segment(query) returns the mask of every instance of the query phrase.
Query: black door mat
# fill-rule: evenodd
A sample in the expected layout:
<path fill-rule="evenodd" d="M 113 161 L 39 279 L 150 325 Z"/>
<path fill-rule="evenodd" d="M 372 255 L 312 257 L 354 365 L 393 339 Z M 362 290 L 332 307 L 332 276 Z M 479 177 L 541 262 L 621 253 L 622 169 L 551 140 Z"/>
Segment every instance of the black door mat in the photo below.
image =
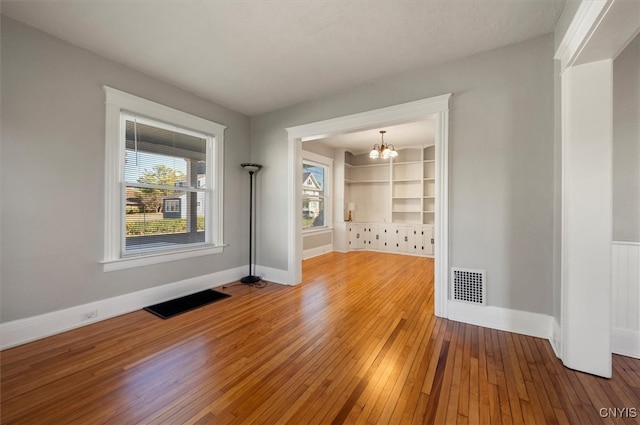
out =
<path fill-rule="evenodd" d="M 206 290 L 199 292 L 161 303 L 143 308 L 147 311 L 163 319 L 166 319 L 197 308 L 220 300 L 228 297 L 231 295 L 211 290 Z"/>

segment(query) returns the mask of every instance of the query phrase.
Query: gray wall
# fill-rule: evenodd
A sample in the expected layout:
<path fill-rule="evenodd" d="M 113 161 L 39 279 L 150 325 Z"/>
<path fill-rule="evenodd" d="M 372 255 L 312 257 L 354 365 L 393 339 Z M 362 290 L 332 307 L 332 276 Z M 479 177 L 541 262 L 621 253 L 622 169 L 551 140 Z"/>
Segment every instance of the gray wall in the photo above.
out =
<path fill-rule="evenodd" d="M 287 192 L 283 189 L 287 180 L 287 127 L 333 118 L 451 92 L 450 165 L 450 226 L 451 266 L 487 269 L 489 305 L 548 314 L 552 312 L 554 185 L 554 129 L 553 34 L 439 66 L 379 80 L 350 91 L 252 118 L 252 158 L 266 165 L 261 182 L 262 200 L 260 220 L 270 226 L 260 226 L 258 264 L 286 270 L 288 256 L 292 254 L 287 246 Z"/>
<path fill-rule="evenodd" d="M 613 63 L 613 213 L 613 241 L 631 241 L 640 242 L 640 34 L 620 53 Z"/>
<path fill-rule="evenodd" d="M 302 145 L 303 150 L 314 153 L 330 158 L 334 158 L 334 150 L 332 147 L 328 146 L 321 141 L 323 140 L 317 140 L 313 141 L 304 142 Z"/>
<path fill-rule="evenodd" d="M 248 231 L 245 224 L 248 219 L 248 187 L 246 174 L 238 164 L 249 159 L 249 118 L 50 36 L 2 16 L 1 29 L 2 144 L 1 175 L 2 210 L 1 225 L 1 322 L 11 321 L 239 266 L 246 264 Z M 107 85 L 228 126 L 225 143 L 225 241 L 231 245 L 221 254 L 108 273 L 102 272 L 104 183 L 105 96 L 101 85 Z"/>
<path fill-rule="evenodd" d="M 303 250 L 306 250 L 321 247 L 327 245 L 331 245 L 333 241 L 333 237 L 332 233 L 321 233 L 319 234 L 308 234 L 303 237 Z"/>

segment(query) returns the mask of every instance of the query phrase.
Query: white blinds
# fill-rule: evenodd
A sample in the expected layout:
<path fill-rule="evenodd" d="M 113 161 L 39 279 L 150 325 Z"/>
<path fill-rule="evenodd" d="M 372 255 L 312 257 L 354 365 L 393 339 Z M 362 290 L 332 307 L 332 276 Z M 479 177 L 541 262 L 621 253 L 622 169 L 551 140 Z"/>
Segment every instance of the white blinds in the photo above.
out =
<path fill-rule="evenodd" d="M 125 201 L 124 240 L 123 253 L 134 254 L 144 251 L 174 248 L 181 245 L 205 244 L 205 225 L 206 207 L 210 193 L 207 175 L 207 156 L 208 136 L 123 112 L 121 118 L 121 135 L 123 142 L 125 159 L 122 177 Z"/>

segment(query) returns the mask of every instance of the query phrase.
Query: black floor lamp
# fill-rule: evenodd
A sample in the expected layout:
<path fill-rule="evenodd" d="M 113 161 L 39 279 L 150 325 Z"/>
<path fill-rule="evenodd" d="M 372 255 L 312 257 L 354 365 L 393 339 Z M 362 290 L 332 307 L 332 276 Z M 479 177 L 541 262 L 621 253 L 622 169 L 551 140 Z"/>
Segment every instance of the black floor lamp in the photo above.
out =
<path fill-rule="evenodd" d="M 253 264 L 252 258 L 253 250 L 253 242 L 254 238 L 253 231 L 254 216 L 253 209 L 253 202 L 254 198 L 253 193 L 254 184 L 253 179 L 254 173 L 257 173 L 263 166 L 259 164 L 249 163 L 242 163 L 241 165 L 245 170 L 249 172 L 250 178 L 250 206 L 249 229 L 249 275 L 241 278 L 241 283 L 253 284 L 258 282 L 262 279 L 254 274 L 255 267 Z"/>

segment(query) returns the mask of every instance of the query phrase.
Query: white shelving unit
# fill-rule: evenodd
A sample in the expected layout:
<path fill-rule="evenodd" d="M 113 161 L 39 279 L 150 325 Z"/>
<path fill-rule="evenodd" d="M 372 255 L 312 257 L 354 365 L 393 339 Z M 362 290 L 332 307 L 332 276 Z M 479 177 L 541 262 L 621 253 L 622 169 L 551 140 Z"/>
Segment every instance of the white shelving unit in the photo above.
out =
<path fill-rule="evenodd" d="M 398 157 L 392 160 L 371 160 L 367 153 L 356 155 L 345 153 L 345 202 L 353 202 L 356 206 L 354 213 L 354 222 L 348 224 L 350 249 L 370 249 L 424 255 L 433 255 L 433 227 L 435 223 L 435 149 L 433 145 L 397 149 Z"/>
<path fill-rule="evenodd" d="M 421 224 L 421 219 L 422 167 L 423 169 L 421 148 L 407 148 L 398 151 L 399 154 L 395 161 L 391 161 L 391 177 L 392 193 L 391 222 L 405 224 Z"/>
<path fill-rule="evenodd" d="M 436 182 L 435 175 L 435 146 L 431 145 L 423 148 L 423 171 L 422 175 L 423 181 L 423 188 L 422 192 L 423 196 L 422 203 L 422 224 L 435 224 L 435 186 Z"/>
<path fill-rule="evenodd" d="M 435 198 L 435 156 L 434 145 L 398 149 L 398 157 L 393 160 L 371 160 L 366 153 L 358 155 L 346 154 L 345 163 L 345 183 L 347 187 L 345 195 L 349 201 L 356 203 L 355 220 L 362 222 L 374 222 L 412 224 L 434 224 Z"/>

